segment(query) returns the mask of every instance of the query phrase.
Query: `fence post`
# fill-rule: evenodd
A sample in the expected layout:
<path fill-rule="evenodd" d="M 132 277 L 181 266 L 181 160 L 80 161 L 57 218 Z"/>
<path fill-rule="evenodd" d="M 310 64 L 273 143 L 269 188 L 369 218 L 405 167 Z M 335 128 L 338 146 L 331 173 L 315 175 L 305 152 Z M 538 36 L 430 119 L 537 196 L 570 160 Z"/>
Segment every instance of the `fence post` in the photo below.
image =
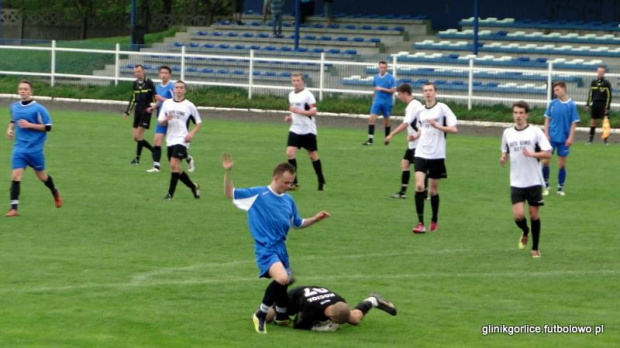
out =
<path fill-rule="evenodd" d="M 474 58 L 470 56 L 469 65 L 468 88 L 468 110 L 471 110 L 472 108 L 473 85 L 473 68 Z"/>
<path fill-rule="evenodd" d="M 55 83 L 55 74 L 56 68 L 55 70 L 56 60 L 56 41 L 52 39 L 51 46 L 51 66 L 50 71 L 51 69 L 50 83 L 51 87 L 54 87 Z"/>
<path fill-rule="evenodd" d="M 182 46 L 181 47 L 181 80 L 185 81 L 185 56 L 186 52 L 185 45 L 184 45 Z"/>
<path fill-rule="evenodd" d="M 398 84 L 397 71 L 397 55 L 393 55 L 393 60 L 392 64 L 393 68 L 393 76 L 397 84 Z M 396 93 L 393 93 L 392 95 L 393 103 L 395 102 L 396 98 Z"/>
<path fill-rule="evenodd" d="M 253 79 L 254 51 L 253 49 L 250 50 L 249 67 L 249 82 L 248 95 L 248 99 L 252 99 L 252 93 Z"/>
<path fill-rule="evenodd" d="M 120 44 L 116 43 L 115 48 L 115 63 L 114 82 L 115 86 L 118 86 L 119 81 L 119 77 L 120 65 L 119 67 L 120 61 Z"/>
<path fill-rule="evenodd" d="M 549 60 L 548 61 L 548 67 L 547 84 L 547 88 L 546 101 L 548 102 L 552 95 L 552 91 L 553 87 L 552 88 L 553 77 L 552 79 L 553 71 L 553 62 Z"/>
<path fill-rule="evenodd" d="M 319 89 L 319 100 L 322 101 L 323 99 L 324 78 L 325 56 L 325 52 L 321 52 L 320 60 L 320 64 Z"/>

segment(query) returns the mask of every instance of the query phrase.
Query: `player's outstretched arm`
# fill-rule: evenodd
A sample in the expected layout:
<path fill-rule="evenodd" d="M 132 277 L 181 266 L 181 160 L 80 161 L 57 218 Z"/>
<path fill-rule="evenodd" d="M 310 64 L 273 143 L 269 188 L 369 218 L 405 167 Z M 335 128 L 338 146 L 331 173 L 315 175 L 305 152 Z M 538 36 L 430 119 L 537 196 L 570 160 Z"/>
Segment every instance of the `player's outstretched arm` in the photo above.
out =
<path fill-rule="evenodd" d="M 307 218 L 303 220 L 303 223 L 300 228 L 303 228 L 308 227 L 327 218 L 331 216 L 327 211 L 321 211 L 311 218 Z"/>
<path fill-rule="evenodd" d="M 231 171 L 234 164 L 231 155 L 225 152 L 222 157 L 222 165 L 225 171 L 224 176 L 224 193 L 227 198 L 232 199 L 233 195 L 234 186 L 232 180 L 232 176 Z"/>
<path fill-rule="evenodd" d="M 10 122 L 7 128 L 6 135 L 6 136 L 8 140 L 12 140 L 14 136 L 14 124 L 12 121 L 11 124 Z"/>

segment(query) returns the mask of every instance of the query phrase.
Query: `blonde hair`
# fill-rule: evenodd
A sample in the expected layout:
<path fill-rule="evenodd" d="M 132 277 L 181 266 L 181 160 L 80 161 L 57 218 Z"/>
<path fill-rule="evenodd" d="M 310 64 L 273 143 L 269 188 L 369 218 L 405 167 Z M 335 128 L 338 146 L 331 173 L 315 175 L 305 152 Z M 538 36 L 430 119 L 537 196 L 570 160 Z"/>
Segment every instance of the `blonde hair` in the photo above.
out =
<path fill-rule="evenodd" d="M 348 322 L 350 315 L 350 309 L 348 305 L 344 302 L 338 302 L 333 305 L 332 304 L 331 314 L 332 312 L 331 320 L 335 323 L 340 324 Z"/>

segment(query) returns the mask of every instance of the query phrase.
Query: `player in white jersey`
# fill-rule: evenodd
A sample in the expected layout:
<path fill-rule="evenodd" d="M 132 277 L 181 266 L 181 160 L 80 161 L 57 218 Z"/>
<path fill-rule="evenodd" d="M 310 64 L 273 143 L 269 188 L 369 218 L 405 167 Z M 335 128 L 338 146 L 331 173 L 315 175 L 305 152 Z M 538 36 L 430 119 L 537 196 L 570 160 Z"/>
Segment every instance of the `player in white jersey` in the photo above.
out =
<path fill-rule="evenodd" d="M 401 188 L 397 193 L 391 196 L 393 198 L 402 199 L 406 199 L 406 192 L 410 178 L 410 165 L 414 163 L 415 150 L 419 140 L 416 137 L 418 132 L 416 116 L 418 110 L 423 108 L 422 104 L 417 100 L 415 100 L 412 94 L 412 89 L 410 85 L 405 83 L 398 86 L 396 91 L 398 99 L 407 105 L 403 122 L 386 137 L 384 143 L 388 145 L 393 136 L 407 129 L 408 139 L 408 145 L 402 160 L 401 161 L 401 167 L 402 171 L 401 176 Z"/>
<path fill-rule="evenodd" d="M 166 139 L 168 160 L 170 161 L 171 173 L 171 177 L 168 194 L 164 198 L 170 201 L 174 195 L 178 181 L 181 180 L 192 192 L 194 198 L 200 198 L 199 185 L 191 180 L 186 172 L 181 169 L 181 161 L 187 158 L 189 144 L 193 139 L 195 135 L 201 127 L 202 121 L 198 112 L 194 104 L 185 99 L 186 92 L 185 83 L 179 79 L 174 85 L 174 98 L 164 101 L 161 107 L 158 117 L 158 122 L 163 126 L 167 126 Z M 190 132 L 188 128 L 190 119 L 194 119 L 195 125 Z"/>
<path fill-rule="evenodd" d="M 293 72 L 291 79 L 294 90 L 289 94 L 290 114 L 285 117 L 285 122 L 291 122 L 288 138 L 286 153 L 289 163 L 297 170 L 296 156 L 298 149 L 305 148 L 313 165 L 318 181 L 318 190 L 323 192 L 325 185 L 325 179 L 322 171 L 322 167 L 318 152 L 317 139 L 317 130 L 315 118 L 317 114 L 316 100 L 313 94 L 305 88 L 302 74 L 298 72 Z M 294 190 L 299 188 L 297 174 L 290 189 Z"/>
<path fill-rule="evenodd" d="M 424 201 L 426 197 L 424 192 L 427 173 L 430 180 L 430 197 L 432 213 L 430 232 L 438 231 L 439 191 L 438 190 L 439 180 L 448 177 L 445 165 L 446 149 L 446 133 L 458 133 L 457 124 L 457 118 L 447 105 L 436 100 L 436 86 L 432 83 L 426 83 L 422 88 L 423 95 L 425 102 L 424 108 L 420 109 L 416 114 L 419 131 L 419 141 L 415 155 L 415 171 L 416 191 L 415 198 L 416 210 L 419 222 L 413 229 L 412 233 L 426 233 L 424 222 Z"/>
<path fill-rule="evenodd" d="M 545 204 L 542 193 L 544 182 L 540 161 L 541 160 L 550 158 L 552 148 L 543 131 L 539 128 L 528 124 L 529 106 L 525 101 L 520 101 L 513 104 L 513 118 L 515 122 L 515 126 L 505 130 L 502 136 L 500 165 L 504 166 L 508 157 L 510 157 L 510 181 L 513 216 L 517 225 L 523 232 L 519 240 L 519 248 L 524 250 L 528 240 L 529 229 L 525 217 L 525 201 L 528 202 L 533 237 L 532 256 L 536 258 L 541 256 L 538 248 L 540 236 L 541 224 L 539 214 L 539 207 Z"/>

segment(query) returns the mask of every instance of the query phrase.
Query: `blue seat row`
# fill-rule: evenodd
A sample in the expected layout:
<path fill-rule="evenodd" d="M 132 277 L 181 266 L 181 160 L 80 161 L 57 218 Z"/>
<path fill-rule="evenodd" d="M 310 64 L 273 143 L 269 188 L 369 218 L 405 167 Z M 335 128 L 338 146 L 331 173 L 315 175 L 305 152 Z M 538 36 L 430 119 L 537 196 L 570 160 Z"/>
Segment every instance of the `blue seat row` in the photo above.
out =
<path fill-rule="evenodd" d="M 480 57 L 475 59 L 475 65 L 490 66 L 520 67 L 535 68 L 547 68 L 549 59 L 541 57 L 537 58 L 523 57 L 505 59 L 501 57 L 497 58 L 493 57 L 489 58 L 485 57 Z M 427 63 L 434 64 L 439 63 L 453 65 L 469 65 L 469 57 L 456 54 L 443 54 L 419 55 L 421 54 L 407 55 L 397 54 L 397 62 Z M 576 62 L 557 59 L 553 59 L 553 67 L 559 69 L 582 70 L 591 70 L 600 65 L 606 66 L 599 60 L 586 61 Z"/>
<path fill-rule="evenodd" d="M 208 68 L 186 67 L 185 72 L 189 73 L 202 74 L 221 74 L 247 76 L 249 73 L 243 70 L 237 69 L 232 69 L 222 68 L 216 69 L 212 68 Z M 286 78 L 291 78 L 291 72 L 287 72 L 265 71 L 253 70 L 253 76 L 277 77 Z M 143 65 L 146 72 L 150 71 L 157 72 L 158 67 L 154 67 L 148 64 Z M 125 65 L 120 69 L 127 71 L 134 68 L 135 65 L 130 63 Z M 180 72 L 181 68 L 178 66 L 171 66 L 172 72 Z M 304 76 L 306 78 L 309 76 L 305 73 Z"/>
<path fill-rule="evenodd" d="M 209 62 L 216 63 L 223 62 L 238 63 L 242 63 L 249 64 L 250 59 L 244 58 L 240 58 L 236 59 L 232 58 L 218 58 L 196 57 L 186 57 L 187 61 L 203 62 L 207 63 Z M 309 68 L 312 67 L 318 67 L 321 65 L 319 63 L 307 62 L 291 62 L 275 61 L 260 59 L 255 59 L 255 64 L 283 65 L 301 66 Z M 151 55 L 146 58 L 159 59 L 170 59 L 168 60 L 178 61 L 180 57 L 161 55 Z M 329 68 L 334 65 L 330 63 L 325 63 L 324 66 L 325 68 Z"/>
<path fill-rule="evenodd" d="M 269 38 L 274 36 L 264 33 L 260 33 L 256 34 L 249 32 L 240 33 L 236 32 L 228 32 L 226 33 L 218 31 L 212 32 L 211 33 L 204 31 L 198 31 L 197 34 L 198 37 L 213 36 L 217 37 L 244 38 Z M 344 36 L 334 37 L 326 35 L 321 36 L 309 35 L 304 35 L 299 37 L 304 40 L 335 41 L 339 41 L 344 42 L 348 41 L 355 42 L 365 42 L 380 43 L 380 38 L 370 38 L 366 39 L 362 37 L 355 37 L 351 38 Z M 295 39 L 296 36 L 293 34 L 286 38 Z"/>
<path fill-rule="evenodd" d="M 379 15 L 381 14 L 356 14 L 342 13 L 333 14 L 335 18 L 348 19 L 374 19 L 397 20 L 423 20 L 427 19 L 426 15 L 421 15 L 401 14 L 397 15 L 389 14 Z M 289 12 L 287 12 L 282 15 L 287 16 L 293 16 L 296 14 Z M 251 10 L 244 12 L 247 14 L 253 14 L 255 13 Z M 318 15 L 318 17 L 322 17 L 324 15 Z"/>
<path fill-rule="evenodd" d="M 234 45 L 222 43 L 218 44 L 207 43 L 203 44 L 193 43 L 176 42 L 172 45 L 173 48 L 188 47 L 192 49 L 202 49 L 211 50 L 215 49 L 224 50 L 229 50 L 246 51 L 251 49 L 253 50 L 276 51 L 289 52 L 293 52 L 295 48 L 288 46 L 281 46 L 279 47 L 271 45 L 262 46 L 256 44 L 250 45 L 238 44 Z M 353 49 L 342 49 L 332 48 L 330 49 L 299 47 L 298 52 L 307 53 L 325 53 L 337 55 L 357 55 L 357 50 Z"/>
<path fill-rule="evenodd" d="M 509 93 L 546 94 L 547 90 L 544 85 L 538 85 L 530 84 L 518 85 L 513 83 L 507 84 L 500 84 L 496 82 L 491 82 L 485 83 L 478 81 L 474 81 L 472 87 L 475 92 Z M 468 91 L 468 84 L 464 81 L 453 81 L 439 80 L 419 79 L 415 80 L 407 78 L 402 78 L 397 80 L 397 84 L 409 83 L 413 88 L 420 88 L 426 83 L 430 81 L 437 85 L 438 89 L 443 90 Z M 366 79 L 353 77 L 351 78 L 344 78 L 340 81 L 345 85 L 372 86 L 372 79 Z"/>
<path fill-rule="evenodd" d="M 478 51 L 481 52 L 515 53 L 536 54 L 559 55 L 586 56 L 607 57 L 616 57 L 620 56 L 620 47 L 611 49 L 609 47 L 601 46 L 594 48 L 587 46 L 580 46 L 574 47 L 570 45 L 561 46 L 528 44 L 523 45 L 513 44 L 509 44 L 505 45 L 497 43 L 479 43 Z M 468 43 L 437 43 L 421 42 L 413 44 L 414 49 L 446 50 L 473 51 L 473 45 Z"/>
<path fill-rule="evenodd" d="M 534 20 L 530 19 L 510 20 L 498 20 L 495 18 L 489 18 L 485 19 L 479 19 L 479 26 L 496 27 L 519 28 L 537 29 L 573 30 L 590 31 L 620 31 L 620 22 L 611 22 L 591 21 L 587 22 L 578 20 L 574 21 L 562 20 L 553 21 L 549 20 Z M 462 26 L 473 25 L 473 18 L 470 18 L 459 21 L 459 25 Z"/>
<path fill-rule="evenodd" d="M 435 76 L 452 77 L 467 78 L 469 74 L 469 71 L 464 69 L 446 69 L 424 68 L 411 69 L 407 68 L 399 68 L 397 71 L 397 76 Z M 543 73 L 541 74 L 525 74 L 522 72 L 501 72 L 479 71 L 474 71 L 473 75 L 474 78 L 497 79 L 504 79 L 524 81 L 532 81 L 547 82 L 547 75 Z M 566 82 L 571 82 L 576 83 L 577 87 L 582 87 L 584 82 L 582 76 L 562 75 L 560 76 L 554 76 L 554 79 L 560 79 Z M 364 71 L 368 74 L 374 74 L 378 73 L 378 67 L 367 67 Z M 392 73 L 392 68 L 388 70 Z"/>
<path fill-rule="evenodd" d="M 300 24 L 300 28 L 330 29 L 338 29 L 353 30 L 360 31 L 358 30 L 369 31 L 382 31 L 387 32 L 391 31 L 402 32 L 406 29 L 402 26 L 396 26 L 380 25 L 376 26 L 368 25 L 340 24 L 333 24 L 327 25 L 319 23 L 315 23 L 313 24 Z M 247 25 L 255 27 L 266 26 L 271 28 L 274 22 L 270 21 L 265 23 L 258 21 L 252 21 Z M 294 27 L 294 22 L 283 22 L 283 27 L 288 28 Z M 230 25 L 234 24 L 227 20 L 221 21 L 215 23 L 221 25 Z"/>
<path fill-rule="evenodd" d="M 505 41 L 543 42 L 593 44 L 605 44 L 620 45 L 620 37 L 616 37 L 612 34 L 599 36 L 592 34 L 579 35 L 573 34 L 565 34 L 553 33 L 547 34 L 539 33 L 510 33 L 506 31 L 499 31 L 492 33 L 479 33 L 478 37 L 482 40 Z M 462 39 L 473 40 L 474 36 L 473 32 L 468 30 L 464 32 L 441 32 L 436 35 L 438 38 L 455 39 Z"/>

